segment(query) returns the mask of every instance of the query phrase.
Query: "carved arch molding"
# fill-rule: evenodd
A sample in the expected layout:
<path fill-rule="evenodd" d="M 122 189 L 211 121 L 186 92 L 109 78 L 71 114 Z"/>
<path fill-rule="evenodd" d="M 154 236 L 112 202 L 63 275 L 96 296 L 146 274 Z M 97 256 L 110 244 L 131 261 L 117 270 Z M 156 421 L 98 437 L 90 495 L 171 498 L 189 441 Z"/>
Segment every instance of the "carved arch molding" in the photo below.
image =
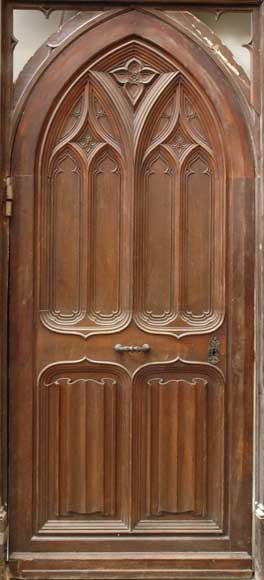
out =
<path fill-rule="evenodd" d="M 223 321 L 225 309 L 224 287 L 218 283 L 224 276 L 225 167 L 221 140 L 216 120 L 202 96 L 182 72 L 149 45 L 138 40 L 123 43 L 90 66 L 88 71 L 69 91 L 62 104 L 49 118 L 47 142 L 43 141 L 39 166 L 39 192 L 41 245 L 40 254 L 40 311 L 43 324 L 53 332 L 78 334 L 87 337 L 92 333 L 120 330 L 128 325 L 132 315 L 139 327 L 150 332 L 171 331 L 178 336 L 189 333 L 214 331 Z M 135 210 L 135 249 L 130 253 L 138 255 L 134 267 L 134 309 L 130 300 L 131 289 L 127 284 L 127 277 L 131 275 L 132 265 L 126 252 L 131 234 L 131 218 L 128 214 L 127 207 Z M 72 222 L 65 238 L 63 210 L 64 205 L 72 214 Z M 198 245 L 200 244 L 199 261 L 195 267 L 200 290 L 193 289 L 193 268 Z M 113 261 L 105 262 L 109 245 L 113 248 Z M 170 256 L 165 267 L 160 253 Z M 181 266 L 181 279 L 177 280 L 176 271 Z M 160 187 L 166 194 L 160 196 Z M 104 190 L 104 180 L 109 186 Z"/>
<path fill-rule="evenodd" d="M 239 455 L 239 444 L 251 446 L 252 362 L 248 361 L 242 335 L 248 325 L 248 348 L 252 349 L 252 277 L 252 262 L 243 248 L 239 231 L 233 231 L 227 218 L 240 211 L 241 223 L 252 226 L 252 215 L 244 198 L 245 190 L 254 186 L 254 167 L 249 137 L 251 112 L 247 103 L 248 87 L 238 78 L 223 89 L 225 102 L 230 97 L 230 108 L 221 114 L 220 94 L 210 88 L 211 69 L 206 75 L 207 91 L 178 56 L 169 54 L 170 43 L 164 48 L 142 37 L 142 32 L 114 42 L 88 59 L 69 63 L 73 72 L 70 83 L 58 78 L 51 89 L 53 106 L 42 110 L 39 130 L 28 129 L 37 154 L 32 161 L 27 145 L 18 152 L 21 136 L 49 72 L 43 64 L 43 84 L 26 86 L 26 100 L 18 100 L 17 113 L 25 107 L 25 116 L 16 119 L 13 166 L 16 176 L 36 176 L 28 198 L 35 225 L 20 253 L 35 251 L 27 272 L 34 288 L 34 304 L 28 308 L 26 326 L 33 319 L 34 354 L 28 355 L 28 366 L 33 365 L 33 394 L 18 386 L 11 396 L 11 406 L 30 403 L 34 406 L 33 446 L 26 449 L 33 459 L 32 473 L 22 475 L 35 512 L 25 516 L 23 533 L 18 525 L 14 545 L 19 545 L 19 532 L 30 537 L 28 553 L 47 550 L 47 539 L 57 551 L 62 536 L 72 535 L 74 549 L 91 552 L 105 541 L 103 534 L 135 534 L 133 550 L 139 547 L 137 535 L 146 534 L 146 547 L 155 550 L 147 534 L 193 534 L 198 538 L 195 551 L 211 550 L 193 565 L 224 576 L 251 576 L 249 521 L 239 536 L 239 500 L 231 484 L 229 491 L 230 504 L 225 488 L 232 469 L 223 456 L 227 444 L 232 459 Z M 150 354 L 148 364 L 121 359 L 115 353 L 110 363 L 108 346 L 113 333 L 126 337 L 130 327 L 139 336 L 162 337 L 161 354 Z M 41 575 L 41 559 L 13 553 L 12 574 Z M 224 410 L 247 403 L 248 416 L 238 415 L 239 441 L 229 435 L 233 427 Z M 178 437 L 176 452 L 182 455 L 182 474 L 177 474 L 166 457 L 167 446 Z M 145 554 L 146 562 L 131 561 L 141 571 L 153 565 L 149 578 L 165 570 Z M 229 252 L 237 258 L 237 280 L 227 267 L 226 240 L 230 241 Z M 208 365 L 208 338 L 215 344 L 224 344 L 221 353 Z M 118 559 L 108 571 L 109 578 L 127 574 Z M 13 303 L 23 303 L 23 288 L 12 278 L 14 285 Z M 250 480 L 251 468 L 239 456 L 237 471 Z M 227 127 L 242 114 L 240 128 L 225 136 L 222 123 Z M 237 540 L 228 536 L 228 516 L 238 532 Z M 195 43 L 186 21 L 180 19 L 181 35 L 185 25 L 190 45 Z M 87 486 L 87 469 L 94 469 L 99 478 Z M 130 420 L 136 437 L 128 454 Z M 76 453 L 74 442 L 77 433 L 86 440 Z M 103 362 L 95 348 L 105 336 Z M 247 490 L 241 511 L 248 517 L 249 494 Z M 92 533 L 94 537 L 77 546 L 78 536 Z M 133 399 L 134 417 L 129 416 L 131 384 L 134 390 Z M 191 494 L 185 487 L 184 478 L 194 479 Z M 189 544 L 180 539 L 176 550 L 189 550 Z M 28 368 L 21 371 L 20 384 L 29 379 Z M 179 555 L 176 565 L 178 578 L 184 566 Z M 109 246 L 113 249 L 111 267 L 105 257 Z M 81 468 L 78 489 L 72 472 Z M 100 571 L 101 564 L 89 561 L 88 568 Z M 245 231 L 245 238 L 252 250 L 251 231 Z M 239 306 L 231 304 L 232 291 L 238 296 Z M 175 552 L 172 535 L 165 546 Z M 72 220 L 66 225 L 62 214 L 69 212 Z M 24 347 L 18 340 L 19 350 L 22 364 Z M 125 434 L 121 444 L 115 445 L 119 434 Z M 136 10 L 124 17 L 131 23 Z M 94 443 L 87 450 L 91 429 Z M 247 314 L 240 312 L 249 298 Z M 13 273 L 18 262 L 18 253 L 12 264 Z M 96 412 L 100 418 L 100 430 L 94 418 Z M 211 554 L 215 545 L 217 566 Z M 114 543 L 109 538 L 108 545 L 114 553 Z M 25 190 L 20 190 L 21 209 Z M 13 442 L 20 430 L 20 417 Z M 198 283 L 193 288 L 194 269 Z M 196 352 L 195 339 L 202 341 Z M 184 443 L 188 424 L 188 446 Z M 17 497 L 13 501 L 13 523 Z M 56 76 L 56 47 L 53 67 Z M 147 428 L 142 418 L 149 417 Z M 168 257 L 164 264 L 161 251 Z M 141 488 L 147 489 L 142 500 Z M 125 474 L 122 465 L 130 466 Z M 177 426 L 173 418 L 179 413 Z M 167 362 L 163 353 L 168 348 Z"/>

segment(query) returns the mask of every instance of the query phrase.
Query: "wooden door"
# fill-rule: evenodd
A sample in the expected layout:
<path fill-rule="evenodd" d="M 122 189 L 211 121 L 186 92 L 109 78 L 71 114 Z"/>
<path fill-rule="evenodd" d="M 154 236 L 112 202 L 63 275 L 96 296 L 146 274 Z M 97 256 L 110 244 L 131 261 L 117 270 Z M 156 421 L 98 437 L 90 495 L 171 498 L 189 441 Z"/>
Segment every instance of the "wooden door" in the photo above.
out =
<path fill-rule="evenodd" d="M 16 204 L 12 227 L 11 267 L 10 418 L 11 465 L 10 528 L 11 569 L 16 577 L 45 578 L 111 578 L 217 576 L 251 576 L 251 532 L 253 253 L 253 172 L 247 128 L 232 90 L 209 55 L 197 52 L 194 42 L 167 18 L 159 19 L 155 11 L 116 10 L 110 18 L 101 17 L 53 60 L 30 92 L 18 129 L 13 154 L 13 170 Z"/>

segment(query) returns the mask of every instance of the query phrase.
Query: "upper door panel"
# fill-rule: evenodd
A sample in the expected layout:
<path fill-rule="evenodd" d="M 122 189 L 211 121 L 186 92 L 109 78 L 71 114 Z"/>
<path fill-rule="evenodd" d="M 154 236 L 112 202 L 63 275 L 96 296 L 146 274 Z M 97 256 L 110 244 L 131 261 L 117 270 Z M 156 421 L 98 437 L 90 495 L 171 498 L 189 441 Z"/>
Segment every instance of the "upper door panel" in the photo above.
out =
<path fill-rule="evenodd" d="M 62 100 L 50 124 L 40 163 L 40 308 L 42 321 L 48 328 L 57 332 L 86 335 L 90 333 L 120 330 L 128 324 L 133 315 L 138 326 L 149 332 L 198 333 L 212 331 L 220 325 L 224 316 L 225 167 L 216 122 L 198 90 L 165 58 L 150 47 L 134 40 L 107 52 L 103 57 L 92 65 L 87 77 L 77 83 Z M 132 283 L 132 257 L 134 265 L 134 293 Z M 132 235 L 132 221 L 134 209 L 134 241 Z"/>

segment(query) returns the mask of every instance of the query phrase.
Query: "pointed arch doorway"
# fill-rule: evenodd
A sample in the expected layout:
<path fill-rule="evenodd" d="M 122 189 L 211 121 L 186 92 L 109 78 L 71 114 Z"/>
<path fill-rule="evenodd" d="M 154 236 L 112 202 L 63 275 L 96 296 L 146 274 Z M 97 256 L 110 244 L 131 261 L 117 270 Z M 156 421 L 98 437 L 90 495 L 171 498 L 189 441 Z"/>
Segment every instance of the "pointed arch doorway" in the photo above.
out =
<path fill-rule="evenodd" d="M 17 204 L 13 222 L 11 256 L 11 313 L 10 476 L 13 481 L 10 500 L 10 529 L 11 571 L 25 578 L 117 578 L 198 577 L 251 577 L 253 340 L 253 237 L 254 165 L 242 101 L 216 62 L 204 51 L 198 49 L 190 30 L 153 10 L 118 9 L 88 25 L 53 58 L 26 95 L 14 142 L 12 172 L 16 188 Z"/>

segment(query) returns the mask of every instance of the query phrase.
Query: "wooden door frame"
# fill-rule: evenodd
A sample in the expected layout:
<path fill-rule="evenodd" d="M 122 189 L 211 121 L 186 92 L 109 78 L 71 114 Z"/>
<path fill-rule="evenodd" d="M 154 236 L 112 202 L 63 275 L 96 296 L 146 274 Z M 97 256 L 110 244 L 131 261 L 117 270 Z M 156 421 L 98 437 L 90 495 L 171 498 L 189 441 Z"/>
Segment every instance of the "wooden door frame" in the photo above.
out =
<path fill-rule="evenodd" d="M 256 186 L 256 271 L 255 279 L 256 293 L 256 313 L 255 334 L 256 338 L 255 397 L 255 465 L 254 469 L 255 485 L 255 522 L 254 549 L 257 580 L 264 580 L 264 388 L 263 384 L 264 342 L 264 260 L 263 247 L 264 243 L 263 226 L 264 188 L 264 12 L 264 1 L 254 0 L 209 0 L 201 2 L 197 0 L 166 0 L 166 2 L 151 0 L 134 0 L 133 4 L 152 5 L 163 7 L 188 8 L 202 5 L 206 9 L 214 7 L 214 9 L 253 9 L 253 41 L 252 45 L 253 73 L 251 97 L 251 104 L 256 112 L 256 120 L 260 115 L 260 123 L 256 122 L 252 137 L 254 141 L 257 171 Z M 27 8 L 45 10 L 54 9 L 88 7 L 123 5 L 132 3 L 126 0 L 48 0 L 44 3 L 37 0 L 0 0 L 1 51 L 0 56 L 0 66 L 1 88 L 0 94 L 1 108 L 0 130 L 1 138 L 0 163 L 0 193 L 2 210 L 0 216 L 0 364 L 0 575 L 5 569 L 5 549 L 8 525 L 7 516 L 7 481 L 8 461 L 7 457 L 8 443 L 7 439 L 8 393 L 7 384 L 8 352 L 7 346 L 8 298 L 8 272 L 9 218 L 5 217 L 6 180 L 10 172 L 10 123 L 12 104 L 12 53 L 14 42 L 12 35 L 12 8 Z"/>

